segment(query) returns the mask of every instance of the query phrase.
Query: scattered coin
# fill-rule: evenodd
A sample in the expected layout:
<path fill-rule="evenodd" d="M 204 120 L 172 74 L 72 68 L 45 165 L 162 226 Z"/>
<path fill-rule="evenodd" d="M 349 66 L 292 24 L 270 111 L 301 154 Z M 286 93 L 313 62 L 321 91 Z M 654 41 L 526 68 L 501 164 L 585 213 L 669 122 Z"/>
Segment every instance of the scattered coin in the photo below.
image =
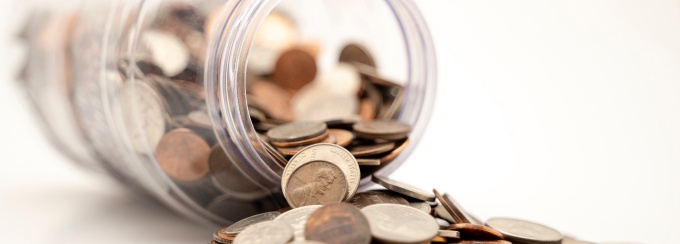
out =
<path fill-rule="evenodd" d="M 438 205 L 434 208 L 435 216 L 436 216 L 445 220 L 449 222 L 450 223 L 456 223 L 455 219 L 453 218 L 446 208 L 442 205 Z"/>
<path fill-rule="evenodd" d="M 489 227 L 481 225 L 477 225 L 468 223 L 459 223 L 450 225 L 447 229 L 450 230 L 454 230 L 459 232 L 461 237 L 462 238 L 470 240 L 499 240 L 503 239 L 503 235 L 499 232 Z"/>
<path fill-rule="evenodd" d="M 192 181 L 200 179 L 207 175 L 209 171 L 208 161 L 211 150 L 208 144 L 200 137 L 188 129 L 180 129 L 173 130 L 162 137 L 156 149 L 156 158 L 161 169 L 172 178 L 179 181 Z"/>
<path fill-rule="evenodd" d="M 390 194 L 385 192 L 377 191 L 367 191 L 369 192 L 364 192 L 356 194 L 356 195 L 347 201 L 352 204 L 356 207 L 360 209 L 370 205 L 386 203 L 403 205 L 410 206 L 408 202 L 404 198 Z"/>
<path fill-rule="evenodd" d="M 372 121 L 361 121 L 354 124 L 353 128 L 357 136 L 368 139 L 400 140 L 407 138 L 411 130 L 411 126 L 398 121 L 392 120 L 376 120 Z"/>
<path fill-rule="evenodd" d="M 390 190 L 403 195 L 420 200 L 425 201 L 434 201 L 435 196 L 428 192 L 407 184 L 393 180 L 383 176 L 376 175 L 372 175 L 371 180 L 376 183 Z"/>
<path fill-rule="evenodd" d="M 422 243 L 433 239 L 438 233 L 439 227 L 433 217 L 418 210 L 407 206 L 392 204 L 376 204 L 362 208 L 361 212 L 365 215 L 369 222 L 371 232 L 373 237 L 380 241 L 390 243 Z"/>
<path fill-rule="evenodd" d="M 289 210 L 283 213 L 274 220 L 288 223 L 293 227 L 294 231 L 295 241 L 304 240 L 305 234 L 304 232 L 306 223 L 310 215 L 319 208 L 322 207 L 319 205 L 312 205 L 308 206 L 305 206 Z"/>
<path fill-rule="evenodd" d="M 409 206 L 410 206 L 423 212 L 429 214 L 432 212 L 432 207 L 426 202 L 409 202 Z"/>
<path fill-rule="evenodd" d="M 264 213 L 258 214 L 238 221 L 228 227 L 221 230 L 220 234 L 224 234 L 228 236 L 235 236 L 245 229 L 253 225 L 258 223 L 268 221 L 272 221 L 282 214 L 278 212 L 266 212 Z"/>
<path fill-rule="evenodd" d="M 289 224 L 284 222 L 270 221 L 266 221 L 255 224 L 244 230 L 236 236 L 233 242 L 235 244 L 261 244 L 265 243 L 272 244 L 285 244 L 292 240 L 294 237 L 293 227 Z"/>
<path fill-rule="evenodd" d="M 332 203 L 323 206 L 310 215 L 305 226 L 305 238 L 308 240 L 314 240 L 330 244 L 342 244 L 346 243 L 367 244 L 371 242 L 371 234 L 368 221 L 364 216 L 360 210 L 350 204 L 344 203 Z"/>
<path fill-rule="evenodd" d="M 314 161 L 304 164 L 295 170 L 288 180 L 284 194 L 289 204 L 293 208 L 310 205 L 318 205 L 335 202 L 340 202 L 344 200 L 348 191 L 348 186 L 345 175 L 335 164 L 329 162 L 319 161 Z"/>
<path fill-rule="evenodd" d="M 446 238 L 459 239 L 460 237 L 460 232 L 451 230 L 439 230 L 438 235 L 439 236 Z"/>
<path fill-rule="evenodd" d="M 446 209 L 451 216 L 455 223 L 470 223 L 470 222 L 458 205 L 447 195 L 445 193 L 444 196 L 440 195 L 438 191 L 435 189 L 433 191 L 436 197 L 444 208 Z"/>
<path fill-rule="evenodd" d="M 562 235 L 559 231 L 544 225 L 528 221 L 509 218 L 492 218 L 486 221 L 486 225 L 499 231 L 504 236 L 506 240 L 519 242 L 540 243 L 560 243 L 562 239 Z"/>

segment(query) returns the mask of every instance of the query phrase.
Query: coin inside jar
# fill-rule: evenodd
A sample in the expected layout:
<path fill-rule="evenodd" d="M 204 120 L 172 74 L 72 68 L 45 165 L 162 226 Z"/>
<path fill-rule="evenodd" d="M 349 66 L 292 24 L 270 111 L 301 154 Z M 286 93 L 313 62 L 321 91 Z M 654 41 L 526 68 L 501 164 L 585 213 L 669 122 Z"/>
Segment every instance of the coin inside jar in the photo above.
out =
<path fill-rule="evenodd" d="M 343 48 L 340 54 L 339 61 L 342 62 L 352 63 L 356 62 L 370 66 L 374 68 L 377 67 L 374 60 L 366 49 L 362 47 L 358 44 L 349 44 Z"/>
<path fill-rule="evenodd" d="M 356 157 L 360 157 L 371 156 L 380 154 L 388 152 L 394 149 L 395 147 L 395 143 L 393 142 L 386 142 L 388 143 L 383 143 L 364 145 L 359 145 L 351 147 L 348 150 Z"/>
<path fill-rule="evenodd" d="M 294 122 L 288 124 L 282 125 L 274 128 L 268 131 L 266 135 L 270 140 L 272 142 L 290 142 L 299 141 L 316 137 L 321 135 L 327 132 L 327 127 L 325 123 L 319 122 Z"/>
<path fill-rule="evenodd" d="M 342 171 L 335 165 L 328 162 L 316 161 L 305 164 L 297 169 L 288 180 L 285 193 L 286 198 L 292 208 L 310 205 L 316 205 L 335 202 L 340 202 L 344 200 L 348 190 L 348 184 Z"/>
<path fill-rule="evenodd" d="M 366 121 L 361 121 L 354 124 L 353 128 L 357 136 L 368 139 L 373 139 L 396 140 L 405 139 L 411 131 L 411 126 L 407 124 L 394 120 L 388 120 L 380 119 L 382 120 Z"/>
<path fill-rule="evenodd" d="M 315 58 L 309 53 L 301 49 L 295 48 L 286 51 L 279 56 L 274 73 L 274 81 L 280 86 L 285 89 L 296 91 L 313 81 L 317 73 L 317 67 Z"/>
<path fill-rule="evenodd" d="M 192 181 L 197 180 L 207 175 L 209 171 L 208 161 L 211 149 L 208 144 L 200 137 L 188 129 L 179 128 L 171 131 L 162 137 L 156 149 L 156 158 L 161 169 L 173 179 L 181 181 Z"/>
<path fill-rule="evenodd" d="M 358 209 L 350 204 L 344 203 L 331 203 L 323 206 L 310 215 L 305 226 L 305 239 L 319 241 L 329 244 L 342 244 L 346 243 L 367 244 L 371 242 L 371 234 L 368 221 Z"/>

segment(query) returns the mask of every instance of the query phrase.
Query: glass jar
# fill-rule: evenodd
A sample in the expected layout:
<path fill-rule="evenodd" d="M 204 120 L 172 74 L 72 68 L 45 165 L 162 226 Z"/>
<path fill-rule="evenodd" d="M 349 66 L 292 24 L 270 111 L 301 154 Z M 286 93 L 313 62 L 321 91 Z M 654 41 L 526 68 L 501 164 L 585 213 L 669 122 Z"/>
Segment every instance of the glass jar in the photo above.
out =
<path fill-rule="evenodd" d="M 412 125 L 409 142 L 402 143 L 401 153 L 389 162 L 362 172 L 361 188 L 367 188 L 371 173 L 389 174 L 403 163 L 423 134 L 433 105 L 436 77 L 435 57 L 430 34 L 414 3 L 409 0 L 368 1 L 364 0 L 208 0 L 186 1 L 129 0 L 125 1 L 83 1 L 73 5 L 57 5 L 34 12 L 21 35 L 28 46 L 28 59 L 21 76 L 29 96 L 55 145 L 76 161 L 89 168 L 109 174 L 132 189 L 151 196 L 180 213 L 203 223 L 224 225 L 259 212 L 275 210 L 285 206 L 286 202 L 280 192 L 282 165 L 260 133 L 266 127 L 295 120 L 317 120 L 340 125 L 358 120 L 368 112 L 368 118 L 390 118 Z M 313 61 L 311 68 L 281 68 L 277 62 L 290 50 L 304 51 Z M 270 94 L 265 88 L 259 96 L 257 86 L 270 86 L 261 79 L 281 80 L 278 70 L 302 73 L 293 75 L 295 84 L 283 84 L 286 93 Z M 366 80 L 382 85 L 378 99 L 368 100 L 366 110 L 361 110 L 362 97 L 370 97 L 371 93 Z M 281 109 L 275 97 L 287 93 L 291 106 Z M 348 70 L 356 71 L 361 82 L 349 84 L 355 75 L 341 76 Z M 257 106 L 258 100 L 266 100 L 265 106 Z M 364 114 L 360 116 L 348 116 L 348 112 Z M 304 75 L 315 80 L 302 82 Z M 316 74 L 308 75 L 312 67 Z"/>

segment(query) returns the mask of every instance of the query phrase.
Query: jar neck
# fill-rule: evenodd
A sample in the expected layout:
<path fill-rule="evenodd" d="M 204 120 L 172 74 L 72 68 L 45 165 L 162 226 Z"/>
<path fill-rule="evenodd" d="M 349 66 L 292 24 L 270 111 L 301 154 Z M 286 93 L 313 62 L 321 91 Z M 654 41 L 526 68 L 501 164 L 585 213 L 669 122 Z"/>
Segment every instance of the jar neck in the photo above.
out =
<path fill-rule="evenodd" d="M 283 168 L 269 156 L 257 135 L 249 116 L 246 95 L 246 67 L 250 48 L 258 26 L 281 0 L 241 0 L 239 1 L 230 1 L 222 10 L 223 21 L 211 31 L 214 37 L 210 42 L 205 65 L 205 83 L 206 91 L 211 91 L 208 108 L 216 125 L 216 133 L 220 144 L 241 171 L 269 189 L 275 189 L 280 185 L 281 175 Z M 401 30 L 407 56 L 407 78 L 405 85 L 404 105 L 398 119 L 413 125 L 412 144 L 416 145 L 424 131 L 432 109 L 436 87 L 436 61 L 434 48 L 428 28 L 414 3 L 410 0 L 386 0 L 386 4 L 391 10 Z M 401 165 L 405 158 L 401 157 L 388 166 L 380 170 L 380 174 L 389 174 Z M 405 151 L 405 156 L 413 149 L 412 145 Z M 368 183 L 364 178 L 363 185 Z"/>

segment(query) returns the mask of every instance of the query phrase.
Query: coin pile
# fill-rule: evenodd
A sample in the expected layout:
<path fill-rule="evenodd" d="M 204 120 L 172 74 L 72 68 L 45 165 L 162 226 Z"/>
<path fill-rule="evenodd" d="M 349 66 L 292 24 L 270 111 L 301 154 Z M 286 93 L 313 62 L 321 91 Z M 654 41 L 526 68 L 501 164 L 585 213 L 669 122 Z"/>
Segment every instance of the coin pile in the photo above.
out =
<path fill-rule="evenodd" d="M 557 230 L 541 224 L 525 220 L 510 218 L 492 218 L 482 222 L 463 209 L 447 194 L 441 194 L 436 190 L 429 192 L 410 185 L 377 175 L 373 175 L 371 180 L 384 188 L 362 192 L 348 198 L 346 194 L 352 191 L 344 181 L 339 183 L 321 181 L 320 184 L 327 184 L 331 187 L 318 187 L 312 190 L 286 196 L 293 207 L 255 215 L 218 230 L 213 235 L 211 244 L 268 243 L 324 243 L 329 244 L 344 243 L 359 244 L 366 243 L 440 243 L 483 244 L 506 244 L 510 243 L 529 244 L 554 243 L 577 244 L 591 243 L 564 236 Z M 331 164 L 321 166 L 313 164 L 329 159 L 323 156 L 309 164 L 319 172 L 332 172 L 338 176 L 343 173 Z M 319 154 L 332 151 L 331 146 L 324 146 L 329 149 L 309 147 Z M 318 178 L 306 178 L 310 185 L 316 184 Z M 325 169 L 335 168 L 334 172 Z"/>

